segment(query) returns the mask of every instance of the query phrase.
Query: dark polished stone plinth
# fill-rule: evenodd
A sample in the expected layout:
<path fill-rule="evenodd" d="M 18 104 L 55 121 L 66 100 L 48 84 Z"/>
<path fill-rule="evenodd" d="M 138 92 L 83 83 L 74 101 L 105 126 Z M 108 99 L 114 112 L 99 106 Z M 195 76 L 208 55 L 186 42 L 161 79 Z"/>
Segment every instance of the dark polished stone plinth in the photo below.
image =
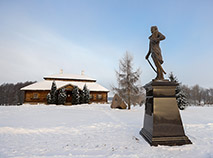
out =
<path fill-rule="evenodd" d="M 173 82 L 169 82 L 168 80 L 164 80 L 162 81 L 153 81 L 144 86 L 146 90 L 146 102 L 145 107 L 144 124 L 142 129 L 140 133 L 146 140 L 149 144 L 154 146 L 161 145 L 167 145 L 172 146 L 177 145 L 192 144 L 191 142 L 185 134 L 184 131 L 176 100 L 175 93 L 175 91 L 177 84 Z"/>

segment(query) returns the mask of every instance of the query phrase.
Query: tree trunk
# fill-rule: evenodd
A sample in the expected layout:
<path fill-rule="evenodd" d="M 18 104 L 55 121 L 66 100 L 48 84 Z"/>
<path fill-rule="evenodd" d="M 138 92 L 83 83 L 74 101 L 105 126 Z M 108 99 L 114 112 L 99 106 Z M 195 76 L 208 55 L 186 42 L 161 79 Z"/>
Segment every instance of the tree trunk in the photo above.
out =
<path fill-rule="evenodd" d="M 127 65 L 128 69 L 127 67 L 127 74 L 128 88 L 128 93 L 127 91 L 128 95 L 127 93 L 128 97 L 128 110 L 132 109 L 131 108 L 130 94 L 130 81 L 129 76 L 130 74 L 129 69 L 129 65 Z"/>
<path fill-rule="evenodd" d="M 130 89 L 128 87 L 128 109 L 129 111 L 131 107 L 130 96 Z"/>

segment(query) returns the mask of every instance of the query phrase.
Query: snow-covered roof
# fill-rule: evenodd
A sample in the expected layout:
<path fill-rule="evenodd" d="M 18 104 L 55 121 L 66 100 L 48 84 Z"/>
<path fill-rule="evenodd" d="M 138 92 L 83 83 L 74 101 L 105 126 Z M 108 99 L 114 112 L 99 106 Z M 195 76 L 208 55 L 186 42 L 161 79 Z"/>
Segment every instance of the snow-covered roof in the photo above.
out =
<path fill-rule="evenodd" d="M 85 84 L 86 84 L 87 88 L 91 91 L 96 91 L 109 92 L 109 90 L 95 82 L 83 82 L 67 81 L 55 81 L 56 85 L 58 89 L 64 87 L 68 85 L 78 86 L 78 88 L 82 90 Z M 48 80 L 43 80 L 45 81 L 41 81 L 30 85 L 25 87 L 21 88 L 21 90 L 50 90 L 52 85 L 52 82 L 54 81 Z"/>
<path fill-rule="evenodd" d="M 60 79 L 73 80 L 81 80 L 90 81 L 94 81 L 95 83 L 96 79 L 91 78 L 85 75 L 71 74 L 54 74 L 56 75 L 44 76 L 44 79 L 54 79 L 52 80 L 56 79 Z"/>

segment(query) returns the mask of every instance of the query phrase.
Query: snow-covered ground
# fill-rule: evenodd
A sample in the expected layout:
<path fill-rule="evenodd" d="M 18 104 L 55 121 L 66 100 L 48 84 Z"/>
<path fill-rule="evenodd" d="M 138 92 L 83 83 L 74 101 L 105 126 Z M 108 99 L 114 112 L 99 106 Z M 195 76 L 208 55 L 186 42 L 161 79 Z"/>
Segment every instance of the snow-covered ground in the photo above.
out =
<path fill-rule="evenodd" d="M 165 146 L 151 147 L 139 134 L 143 124 L 144 107 L 136 107 L 129 111 L 125 110 L 110 109 L 110 104 L 92 104 L 90 105 L 66 106 L 27 105 L 19 106 L 14 106 L 0 107 L 0 158 L 55 158 L 103 158 L 107 157 L 112 158 L 147 158 L 151 157 L 164 158 L 177 158 L 181 157 L 188 158 L 213 158 L 213 107 L 188 107 L 185 111 L 181 111 L 182 121 L 183 121 L 186 134 L 192 141 L 194 145 L 188 145 L 171 147 Z"/>

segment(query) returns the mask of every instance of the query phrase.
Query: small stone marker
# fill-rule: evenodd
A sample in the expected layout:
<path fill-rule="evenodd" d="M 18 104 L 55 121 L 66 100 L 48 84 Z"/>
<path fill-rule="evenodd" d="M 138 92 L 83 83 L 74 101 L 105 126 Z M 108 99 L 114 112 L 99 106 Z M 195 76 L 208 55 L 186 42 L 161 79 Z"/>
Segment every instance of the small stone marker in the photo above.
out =
<path fill-rule="evenodd" d="M 127 108 L 127 105 L 126 104 L 121 97 L 117 94 L 115 94 L 112 101 L 111 106 L 111 108 L 125 109 Z"/>

